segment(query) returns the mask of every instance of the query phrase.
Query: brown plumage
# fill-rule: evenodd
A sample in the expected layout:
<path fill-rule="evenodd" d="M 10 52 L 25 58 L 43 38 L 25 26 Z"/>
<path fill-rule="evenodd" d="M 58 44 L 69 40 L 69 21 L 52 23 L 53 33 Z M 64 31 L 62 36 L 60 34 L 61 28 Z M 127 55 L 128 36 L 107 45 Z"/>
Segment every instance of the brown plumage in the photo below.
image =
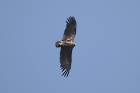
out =
<path fill-rule="evenodd" d="M 62 75 L 65 77 L 67 77 L 69 74 L 70 68 L 71 70 L 72 56 L 72 52 L 73 48 L 77 45 L 74 43 L 74 38 L 76 34 L 76 21 L 74 17 L 71 17 L 67 18 L 66 24 L 67 22 L 66 26 L 66 30 L 65 28 L 64 34 L 62 40 L 63 41 L 58 41 L 55 43 L 56 47 L 61 47 L 60 54 L 60 67 L 63 73 Z"/>

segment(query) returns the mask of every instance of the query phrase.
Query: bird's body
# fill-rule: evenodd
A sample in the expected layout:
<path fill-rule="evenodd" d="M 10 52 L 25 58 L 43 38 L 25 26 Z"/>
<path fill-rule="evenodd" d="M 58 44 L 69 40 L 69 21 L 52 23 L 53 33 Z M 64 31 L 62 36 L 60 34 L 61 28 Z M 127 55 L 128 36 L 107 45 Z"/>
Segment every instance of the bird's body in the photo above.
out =
<path fill-rule="evenodd" d="M 55 46 L 57 47 L 61 47 L 60 54 L 60 64 L 61 64 L 60 66 L 62 70 L 63 74 L 61 74 L 65 77 L 66 75 L 66 78 L 69 74 L 70 68 L 71 70 L 72 56 L 72 52 L 73 48 L 77 45 L 74 43 L 74 38 L 76 34 L 76 21 L 74 17 L 71 17 L 67 18 L 66 24 L 67 22 L 66 26 L 66 30 L 65 28 L 64 34 L 62 40 L 63 41 L 56 41 Z"/>
<path fill-rule="evenodd" d="M 55 47 L 59 47 L 68 46 L 66 47 L 71 46 L 75 46 L 77 45 L 73 42 L 66 41 L 66 42 L 61 41 L 63 42 L 57 41 L 55 45 L 57 46 Z"/>

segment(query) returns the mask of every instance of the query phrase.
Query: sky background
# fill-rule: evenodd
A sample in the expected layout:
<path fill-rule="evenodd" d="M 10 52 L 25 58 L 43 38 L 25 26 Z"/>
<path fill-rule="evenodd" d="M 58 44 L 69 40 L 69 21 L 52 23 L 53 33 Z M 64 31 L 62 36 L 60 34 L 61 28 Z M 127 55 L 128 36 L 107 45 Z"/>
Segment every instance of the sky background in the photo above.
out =
<path fill-rule="evenodd" d="M 69 0 L 71 1 L 62 0 L 0 0 L 0 93 L 140 93 L 140 0 L 86 0 L 82 1 L 76 0 Z M 66 19 L 70 16 L 74 16 L 77 22 L 77 33 L 75 39 L 76 46 L 73 50 L 72 61 L 73 59 L 71 70 L 67 78 L 63 77 L 60 69 L 59 56 L 60 49 L 55 47 L 55 42 L 61 40 L 66 26 Z"/>

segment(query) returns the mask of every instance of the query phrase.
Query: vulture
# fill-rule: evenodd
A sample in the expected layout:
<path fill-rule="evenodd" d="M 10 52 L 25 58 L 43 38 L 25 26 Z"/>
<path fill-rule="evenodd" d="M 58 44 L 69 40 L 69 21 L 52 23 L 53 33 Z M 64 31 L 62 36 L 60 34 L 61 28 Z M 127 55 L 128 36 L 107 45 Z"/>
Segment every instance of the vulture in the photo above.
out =
<path fill-rule="evenodd" d="M 74 17 L 70 16 L 71 17 L 67 18 L 65 31 L 64 32 L 62 39 L 62 41 L 56 41 L 55 46 L 58 47 L 56 48 L 61 47 L 60 52 L 60 67 L 62 71 L 62 76 L 67 77 L 68 77 L 71 67 L 72 61 L 72 52 L 73 48 L 77 45 L 74 43 L 74 38 L 76 34 L 76 21 Z"/>

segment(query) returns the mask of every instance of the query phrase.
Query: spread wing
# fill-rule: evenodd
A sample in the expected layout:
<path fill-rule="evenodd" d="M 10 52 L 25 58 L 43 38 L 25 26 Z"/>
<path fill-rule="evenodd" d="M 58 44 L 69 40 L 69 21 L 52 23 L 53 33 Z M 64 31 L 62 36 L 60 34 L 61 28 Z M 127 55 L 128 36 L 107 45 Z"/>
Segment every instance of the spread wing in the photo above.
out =
<path fill-rule="evenodd" d="M 73 47 L 71 46 L 63 46 L 62 48 L 61 46 L 60 57 L 60 62 L 61 66 L 60 66 L 63 73 L 62 76 L 66 77 L 65 76 L 67 77 L 69 74 L 70 68 L 71 70 L 72 57 L 72 53 Z"/>
<path fill-rule="evenodd" d="M 62 41 L 66 41 L 67 39 L 71 41 L 71 40 L 74 41 L 74 38 L 76 34 L 76 21 L 74 17 L 71 17 L 67 18 L 66 24 L 67 22 L 66 26 L 66 30 L 65 28 L 64 34 L 62 40 Z"/>

